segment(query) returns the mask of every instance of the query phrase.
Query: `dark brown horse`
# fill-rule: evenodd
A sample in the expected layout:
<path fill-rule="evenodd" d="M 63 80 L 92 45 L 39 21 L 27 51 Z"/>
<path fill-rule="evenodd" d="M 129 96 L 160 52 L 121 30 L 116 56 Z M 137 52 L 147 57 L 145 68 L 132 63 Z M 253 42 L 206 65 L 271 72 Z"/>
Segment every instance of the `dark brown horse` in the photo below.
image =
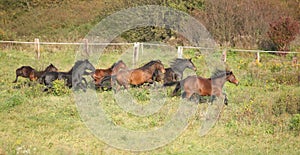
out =
<path fill-rule="evenodd" d="M 31 66 L 22 66 L 20 68 L 16 69 L 16 77 L 15 80 L 13 81 L 13 83 L 16 83 L 18 79 L 19 76 L 24 77 L 24 78 L 29 78 L 30 80 L 33 80 L 34 79 L 34 75 L 31 75 L 31 73 L 34 74 L 34 73 L 32 73 L 34 71 L 36 70 L 31 67 Z M 45 70 L 56 70 L 57 71 L 57 68 L 55 66 L 51 64 Z M 30 77 L 30 75 L 33 77 Z M 41 75 L 42 75 L 42 74 Z"/>
<path fill-rule="evenodd" d="M 215 97 L 219 97 L 225 94 L 225 98 L 224 102 L 227 106 L 228 100 L 226 94 L 222 92 L 222 89 L 226 81 L 228 81 L 237 85 L 238 85 L 238 81 L 235 77 L 235 75 L 231 72 L 233 71 L 223 71 L 217 70 L 211 78 L 205 78 L 198 76 L 189 76 L 177 84 L 176 87 L 173 92 L 172 96 L 176 95 L 180 89 L 183 89 L 182 98 L 186 98 L 191 99 L 192 95 L 197 94 L 201 96 L 211 96 L 211 100 L 212 102 Z"/>
<path fill-rule="evenodd" d="M 184 70 L 187 68 L 191 69 L 195 71 L 197 70 L 197 69 L 193 63 L 191 59 L 184 59 L 178 58 L 171 62 L 170 68 L 165 68 L 166 72 L 167 73 L 163 74 L 159 71 L 158 70 L 154 72 L 153 79 L 158 82 L 163 80 L 164 84 L 164 86 L 171 86 L 177 83 L 177 81 L 183 80 L 182 79 Z"/>
<path fill-rule="evenodd" d="M 59 70 L 52 64 L 50 64 L 50 65 L 46 67 L 44 71 L 42 71 L 32 70 L 29 76 L 29 78 L 31 81 L 35 81 L 41 77 L 44 73 L 49 72 L 56 72 Z"/>
<path fill-rule="evenodd" d="M 125 68 L 127 68 L 126 64 L 121 60 L 113 64 L 110 68 L 104 69 L 96 69 L 94 74 L 92 76 L 93 80 L 94 78 L 95 85 L 99 85 L 104 77 L 107 76 L 111 76 L 113 74 L 117 73 L 120 69 Z"/>
<path fill-rule="evenodd" d="M 100 89 L 105 90 L 106 87 L 106 90 L 110 90 L 112 89 L 112 85 L 114 84 L 112 80 L 112 76 L 114 76 L 121 70 L 127 70 L 128 68 L 126 64 L 121 60 L 117 62 L 113 65 L 112 70 L 110 75 L 105 76 L 101 79 L 100 83 L 96 84 L 95 83 L 95 88 L 102 88 Z"/>
<path fill-rule="evenodd" d="M 162 64 L 160 60 L 153 60 L 141 67 L 136 69 L 128 70 L 122 70 L 118 72 L 115 76 L 115 79 L 119 85 L 120 86 L 124 86 L 126 89 L 129 88 L 129 85 L 139 86 L 145 83 L 152 83 L 153 81 L 152 77 L 154 72 L 157 70 L 159 70 L 163 73 L 165 73 L 164 65 Z M 119 88 L 118 86 L 117 91 Z"/>
<path fill-rule="evenodd" d="M 15 83 L 16 83 L 18 79 L 19 76 L 26 78 L 29 78 L 30 73 L 34 70 L 31 66 L 21 66 L 20 68 L 16 69 L 16 77 L 14 81 L 12 82 Z"/>

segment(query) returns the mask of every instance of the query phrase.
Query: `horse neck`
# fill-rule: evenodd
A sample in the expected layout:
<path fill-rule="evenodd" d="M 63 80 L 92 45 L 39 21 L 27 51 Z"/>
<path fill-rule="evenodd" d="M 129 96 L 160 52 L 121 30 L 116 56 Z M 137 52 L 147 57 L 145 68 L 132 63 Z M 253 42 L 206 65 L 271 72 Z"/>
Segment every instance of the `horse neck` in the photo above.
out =
<path fill-rule="evenodd" d="M 156 71 L 154 70 L 159 70 L 159 66 L 161 65 L 158 64 L 154 64 L 152 65 L 148 68 L 144 70 L 146 70 L 152 74 Z"/>
<path fill-rule="evenodd" d="M 173 65 L 175 66 L 171 66 L 171 68 L 174 72 L 179 73 L 182 75 L 184 70 L 186 70 L 184 69 L 188 67 L 187 66 L 179 65 Z"/>
<path fill-rule="evenodd" d="M 212 82 L 212 85 L 215 86 L 220 86 L 222 89 L 224 85 L 227 80 L 226 75 L 225 75 L 223 76 L 222 76 L 214 78 L 210 78 Z"/>

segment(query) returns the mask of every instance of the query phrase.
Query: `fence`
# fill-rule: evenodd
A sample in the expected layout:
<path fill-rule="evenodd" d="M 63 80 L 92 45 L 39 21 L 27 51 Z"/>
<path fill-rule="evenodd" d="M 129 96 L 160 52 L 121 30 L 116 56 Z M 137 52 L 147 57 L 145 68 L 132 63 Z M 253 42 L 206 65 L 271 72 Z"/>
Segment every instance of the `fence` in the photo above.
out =
<path fill-rule="evenodd" d="M 133 43 L 89 43 L 87 39 L 84 39 L 83 42 L 73 43 L 50 42 L 40 42 L 38 38 L 37 38 L 32 42 L 12 41 L 0 41 L 0 43 L 19 44 L 33 44 L 35 49 L 37 59 L 40 59 L 40 45 L 82 45 L 84 46 L 84 50 L 88 56 L 89 50 L 89 46 L 99 45 L 103 46 L 114 45 L 120 46 L 118 45 L 133 45 L 133 64 L 135 65 L 138 60 L 140 50 L 143 55 L 144 49 L 144 45 L 159 46 L 169 46 L 167 45 L 159 44 L 145 43 L 141 43 L 137 42 Z M 260 63 L 260 53 L 274 53 L 278 52 L 285 53 L 289 53 L 300 54 L 300 52 L 286 51 L 270 51 L 256 50 L 236 49 L 228 49 L 224 48 L 222 54 L 222 61 L 226 62 L 227 57 L 227 53 L 228 51 L 241 52 L 247 52 L 256 53 L 256 61 Z M 183 55 L 183 50 L 186 49 L 197 49 L 201 50 L 206 49 L 210 49 L 208 48 L 201 47 L 187 46 L 178 46 L 177 49 L 177 57 L 182 59 Z M 292 64 L 298 66 L 298 62 L 297 57 L 293 57 Z"/>

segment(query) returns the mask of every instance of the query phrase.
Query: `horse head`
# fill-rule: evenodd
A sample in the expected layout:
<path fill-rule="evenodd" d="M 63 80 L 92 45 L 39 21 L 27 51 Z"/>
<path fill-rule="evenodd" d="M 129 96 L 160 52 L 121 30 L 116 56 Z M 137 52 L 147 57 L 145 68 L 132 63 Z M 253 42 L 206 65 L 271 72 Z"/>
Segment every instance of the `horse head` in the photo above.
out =
<path fill-rule="evenodd" d="M 165 73 L 166 71 L 164 67 L 164 66 L 160 60 L 158 60 L 156 64 L 156 69 L 162 71 L 160 72 Z"/>
<path fill-rule="evenodd" d="M 236 85 L 240 84 L 239 83 L 239 82 L 236 78 L 232 71 L 226 71 L 226 77 L 227 81 L 231 82 L 229 83 L 234 83 Z"/>
<path fill-rule="evenodd" d="M 196 71 L 197 69 L 193 63 L 191 57 L 190 59 L 186 59 L 188 60 L 187 67 L 188 68 L 193 70 Z"/>

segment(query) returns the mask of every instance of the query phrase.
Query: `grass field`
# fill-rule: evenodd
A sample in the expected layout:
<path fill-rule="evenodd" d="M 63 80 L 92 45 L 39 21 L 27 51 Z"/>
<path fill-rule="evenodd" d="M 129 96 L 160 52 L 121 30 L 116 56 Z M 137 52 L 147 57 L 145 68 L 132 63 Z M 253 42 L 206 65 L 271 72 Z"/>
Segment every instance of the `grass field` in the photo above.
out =
<path fill-rule="evenodd" d="M 262 63 L 255 62 L 254 55 L 248 53 L 228 52 L 228 64 L 240 82 L 239 87 L 226 83 L 226 90 L 229 100 L 229 105 L 225 106 L 218 121 L 207 135 L 199 137 L 199 129 L 203 122 L 203 112 L 208 108 L 208 104 L 199 104 L 195 115 L 190 118 L 188 127 L 177 138 L 166 145 L 153 150 L 142 152 L 127 151 L 115 148 L 98 139 L 85 125 L 77 110 L 73 92 L 60 88 L 58 93 L 53 91 L 49 93 L 42 92 L 42 86 L 36 83 L 31 83 L 26 79 L 20 77 L 18 83 L 12 83 L 15 77 L 15 69 L 23 65 L 29 65 L 41 70 L 51 62 L 62 71 L 68 71 L 74 63 L 76 50 L 70 48 L 62 49 L 53 47 L 48 50 L 43 50 L 41 60 L 35 60 L 35 53 L 28 49 L 20 48 L 9 49 L 0 49 L 0 63 L 1 69 L 0 78 L 0 153 L 11 154 L 296 154 L 300 154 L 300 139 L 299 135 L 300 129 L 300 89 L 298 80 L 299 70 L 291 65 L 291 55 L 284 58 L 269 54 L 262 54 Z M 157 113 L 144 117 L 138 117 L 122 110 L 112 97 L 114 92 L 105 92 L 97 91 L 99 102 L 115 124 L 133 130 L 146 130 L 160 127 L 171 118 L 178 108 L 179 97 L 168 97 L 173 88 L 165 88 L 165 103 Z M 205 59 L 202 55 L 195 56 L 195 51 L 185 51 L 185 56 L 191 58 L 198 69 L 197 74 L 205 77 L 209 76 L 209 72 L 204 68 Z M 93 64 L 97 68 L 107 68 L 121 56 L 120 52 L 103 53 L 98 64 Z M 130 92 L 140 105 L 148 105 L 150 96 L 147 88 L 132 88 Z M 147 56 L 146 51 L 139 61 L 144 62 L 157 58 Z M 168 64 L 167 60 L 162 58 L 163 63 Z"/>

